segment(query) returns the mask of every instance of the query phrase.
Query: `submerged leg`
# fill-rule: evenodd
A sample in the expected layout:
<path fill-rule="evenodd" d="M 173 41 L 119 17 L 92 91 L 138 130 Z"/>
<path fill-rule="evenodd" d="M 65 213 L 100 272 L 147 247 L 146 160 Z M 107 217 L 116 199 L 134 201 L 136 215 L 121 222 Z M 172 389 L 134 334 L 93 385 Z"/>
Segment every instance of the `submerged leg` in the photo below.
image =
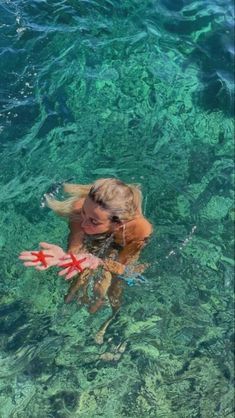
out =
<path fill-rule="evenodd" d="M 91 273 L 89 269 L 85 269 L 79 276 L 74 279 L 69 289 L 68 294 L 67 294 L 64 299 L 66 304 L 72 302 L 79 292 L 79 290 L 85 288 L 86 291 L 87 289 L 88 284 L 90 273 Z"/>
<path fill-rule="evenodd" d="M 77 300 L 80 304 L 84 305 L 88 305 L 91 301 L 88 294 L 88 287 L 90 280 L 91 276 L 88 276 L 82 288 L 82 294 L 80 295 L 78 295 Z"/>
<path fill-rule="evenodd" d="M 117 311 L 120 308 L 121 304 L 121 299 L 123 291 L 124 285 L 123 280 L 117 277 L 114 277 L 112 281 L 111 285 L 108 290 L 108 297 L 113 311 Z"/>
<path fill-rule="evenodd" d="M 107 271 L 103 273 L 101 278 L 95 283 L 94 288 L 94 293 L 96 297 L 96 298 L 95 302 L 90 305 L 89 310 L 90 313 L 95 313 L 103 304 L 105 300 L 105 297 L 110 286 L 112 279 L 112 274 Z"/>
<path fill-rule="evenodd" d="M 123 290 L 124 285 L 122 280 L 117 278 L 118 277 L 114 277 L 110 286 L 107 292 L 112 309 L 112 314 L 105 322 L 101 327 L 95 336 L 95 340 L 97 344 L 102 344 L 104 340 L 104 338 L 106 331 L 110 324 L 115 318 L 117 313 L 118 312 L 121 305 L 121 298 Z"/>

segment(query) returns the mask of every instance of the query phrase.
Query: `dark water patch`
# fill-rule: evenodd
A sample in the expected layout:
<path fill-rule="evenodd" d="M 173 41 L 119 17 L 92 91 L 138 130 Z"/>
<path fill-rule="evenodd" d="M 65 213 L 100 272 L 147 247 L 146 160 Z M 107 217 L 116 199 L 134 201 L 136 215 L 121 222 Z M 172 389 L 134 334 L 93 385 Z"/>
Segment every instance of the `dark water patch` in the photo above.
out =
<path fill-rule="evenodd" d="M 234 27 L 227 23 L 226 25 L 214 31 L 210 32 L 199 40 L 196 48 L 192 54 L 190 59 L 196 62 L 199 66 L 201 71 L 199 75 L 203 85 L 202 89 L 197 93 L 195 93 L 195 100 L 199 103 L 207 110 L 211 111 L 220 109 L 230 116 L 234 115 L 234 54 L 231 45 L 233 43 L 234 31 Z"/>
<path fill-rule="evenodd" d="M 45 137 L 48 133 L 59 125 L 62 125 L 60 116 L 55 111 L 54 113 L 48 114 L 42 123 L 37 133 L 37 135 L 40 139 L 40 137 Z"/>
<path fill-rule="evenodd" d="M 0 41 L 0 47 L 1 49 L 9 45 L 9 37 L 12 37 L 12 28 L 14 28 L 15 22 L 15 12 L 10 10 L 9 5 L 6 5 L 0 4 L 0 34 L 1 32 Z"/>
<path fill-rule="evenodd" d="M 194 19 L 187 21 L 182 20 L 171 22 L 166 22 L 164 25 L 165 29 L 170 32 L 176 33 L 182 35 L 188 35 L 200 30 L 205 26 L 206 26 L 211 22 L 212 18 L 211 16 L 201 16 L 203 17 L 198 17 L 196 20 Z"/>
<path fill-rule="evenodd" d="M 63 390 L 63 391 L 58 392 L 54 395 L 49 398 L 49 401 L 51 405 L 53 412 L 53 416 L 58 417 L 64 417 L 64 412 L 66 409 L 71 412 L 74 410 L 77 404 L 78 400 L 78 394 L 74 392 L 70 391 Z"/>
<path fill-rule="evenodd" d="M 46 32 L 54 27 L 56 30 L 56 26 L 60 23 L 66 25 L 71 24 L 74 20 L 74 9 L 65 2 L 57 3 L 59 2 L 48 2 L 50 1 L 41 2 L 35 0 L 23 2 L 22 1 L 18 1 L 13 4 L 9 4 L 7 9 L 8 13 L 11 12 L 13 16 L 17 17 L 17 22 L 19 26 L 30 27 L 37 29 Z"/>
<path fill-rule="evenodd" d="M 19 103 L 10 106 L 10 111 L 8 107 L 8 109 L 3 111 L 1 121 L 4 122 L 4 128 L 2 132 L 1 137 L 2 142 L 12 141 L 16 141 L 24 135 L 28 133 L 31 125 L 31 128 L 39 115 L 40 111 L 39 104 L 32 100 L 26 100 Z"/>
<path fill-rule="evenodd" d="M 8 351 L 15 351 L 19 349 L 21 347 L 23 347 L 29 335 L 30 331 L 30 330 L 27 326 L 15 331 L 13 335 L 11 332 L 11 335 L 5 346 L 5 350 Z"/>
<path fill-rule="evenodd" d="M 44 375 L 48 375 L 46 376 L 51 377 L 54 375 L 58 372 L 58 368 L 55 364 L 54 361 L 54 357 L 45 356 L 42 354 L 41 356 L 37 355 L 30 361 L 25 366 L 23 372 L 24 375 L 30 378 L 37 379 L 43 378 Z"/>
<path fill-rule="evenodd" d="M 113 15 L 120 6 L 119 2 L 115 0 L 109 1 L 111 0 L 104 0 L 98 1 L 92 0 L 88 2 L 83 0 L 79 2 L 79 3 L 74 0 L 69 0 L 70 7 L 71 6 L 73 6 L 75 13 L 82 17 L 87 17 L 87 18 L 94 15 L 95 14 L 100 14 L 103 16 L 108 17 L 112 17 Z"/>
<path fill-rule="evenodd" d="M 22 48 L 16 49 L 9 46 L 10 47 L 5 47 L 0 49 L 0 58 L 1 56 L 0 64 L 1 74 L 2 72 L 1 81 L 1 85 L 4 90 L 3 89 L 4 92 L 7 87 L 9 94 L 10 81 L 17 82 L 18 80 L 20 71 L 19 71 L 22 66 L 22 62 L 25 58 L 25 50 Z M 18 74 L 14 71 L 17 66 L 19 72 Z M 5 94 L 3 99 L 7 100 L 7 98 Z"/>
<path fill-rule="evenodd" d="M 24 305 L 19 302 L 12 302 L 14 303 L 6 304 L 1 306 L 0 316 L 1 318 L 0 333 L 3 334 L 10 336 L 15 332 L 19 329 L 18 328 L 25 324 L 28 318 L 23 306 Z"/>
<path fill-rule="evenodd" d="M 226 195 L 229 191 L 231 186 L 228 180 L 228 176 L 230 176 L 233 170 L 232 167 L 225 167 L 227 168 L 222 168 L 218 174 L 211 179 L 205 187 L 205 189 L 200 194 L 191 204 L 191 211 L 192 215 L 194 215 L 200 211 L 203 207 L 205 207 L 210 200 L 214 195 L 222 196 Z"/>
<path fill-rule="evenodd" d="M 129 392 L 123 396 L 123 404 L 122 413 L 127 417 L 131 417 L 136 416 L 136 400 L 137 398 L 140 394 L 142 390 L 142 382 L 139 381 L 131 385 L 129 389 Z"/>
<path fill-rule="evenodd" d="M 201 181 L 203 176 L 207 173 L 210 168 L 212 168 L 215 158 L 215 150 L 213 146 L 210 146 L 206 144 L 203 148 L 199 146 L 197 151 L 196 149 L 193 150 L 189 159 L 189 180 L 190 184 L 196 183 Z"/>
<path fill-rule="evenodd" d="M 167 33 L 177 34 L 183 44 L 178 47 L 185 56 L 189 56 L 187 62 L 189 66 L 194 62 L 198 65 L 199 71 L 199 76 L 202 86 L 195 93 L 195 103 L 201 106 L 208 111 L 212 111 L 221 110 L 230 116 L 234 116 L 234 16 L 234 12 L 230 5 L 219 1 L 212 5 L 208 1 L 203 4 L 191 2 L 190 3 L 182 1 L 176 2 L 166 0 L 161 2 L 162 7 L 174 13 L 174 18 L 172 19 L 170 14 L 165 14 L 163 22 L 164 27 Z M 191 48 L 187 47 L 191 44 Z"/>
<path fill-rule="evenodd" d="M 183 9 L 183 8 L 186 3 L 184 0 L 161 0 L 161 4 L 169 10 L 172 11 L 177 11 L 177 12 Z"/>
<path fill-rule="evenodd" d="M 27 201 L 24 203 L 20 203 L 16 204 L 16 207 L 19 212 L 20 213 L 27 219 L 30 224 L 35 225 L 37 224 L 44 219 L 45 219 L 45 214 L 40 206 L 40 200 L 33 199 L 33 201 L 29 195 L 28 199 L 26 198 Z"/>
<path fill-rule="evenodd" d="M 50 319 L 45 317 L 39 317 L 36 322 L 29 319 L 20 325 L 24 325 L 18 328 L 19 329 L 12 330 L 11 335 L 6 344 L 4 348 L 8 351 L 17 351 L 19 348 L 29 344 L 37 344 L 44 340 L 50 334 L 49 329 L 50 323 Z M 38 323 L 40 323 L 40 328 L 38 328 Z"/>
<path fill-rule="evenodd" d="M 94 370 L 91 370 L 91 371 L 87 373 L 87 379 L 90 383 L 91 382 L 97 377 L 98 371 Z"/>
<path fill-rule="evenodd" d="M 21 305 L 22 304 L 18 301 L 14 301 L 14 302 L 7 304 L 2 304 L 0 307 L 0 316 L 1 318 L 15 311 L 20 309 Z"/>
<path fill-rule="evenodd" d="M 213 110 L 224 110 L 227 115 L 234 116 L 234 88 L 231 81 L 226 77 L 222 76 L 218 74 L 208 74 L 203 76 L 202 80 L 205 86 L 197 96 L 199 102 L 205 109 L 210 111 Z"/>
<path fill-rule="evenodd" d="M 37 135 L 38 138 L 44 137 L 52 130 L 58 126 L 64 126 L 68 123 L 72 123 L 76 121 L 75 120 L 72 113 L 67 104 L 67 99 L 65 91 L 61 87 L 50 95 L 45 94 L 42 98 L 42 103 L 45 108 L 46 115 L 44 119 L 41 123 L 38 130 Z M 43 89 L 47 90 L 47 86 L 45 84 Z"/>

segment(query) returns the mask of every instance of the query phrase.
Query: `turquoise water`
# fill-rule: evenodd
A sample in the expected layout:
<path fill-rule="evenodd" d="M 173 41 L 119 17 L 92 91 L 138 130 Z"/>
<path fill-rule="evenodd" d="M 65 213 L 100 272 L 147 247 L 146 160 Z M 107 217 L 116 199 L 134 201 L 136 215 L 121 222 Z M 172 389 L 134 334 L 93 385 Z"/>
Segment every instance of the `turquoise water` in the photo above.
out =
<path fill-rule="evenodd" d="M 233 314 L 233 224 L 234 220 L 233 187 L 233 123 L 234 109 L 233 58 L 233 1 L 217 0 L 192 1 L 180 0 L 122 0 L 77 1 L 1 0 L 0 5 L 0 98 L 1 206 L 0 325 L 1 340 L 0 351 L 0 416 L 19 418 L 75 417 L 82 418 L 196 418 L 233 417 L 233 349 L 234 337 Z M 41 273 L 25 269 L 16 259 L 22 249 L 36 249 L 39 241 L 47 241 L 66 246 L 67 224 L 39 204 L 43 194 L 56 188 L 58 182 L 67 181 L 85 183 L 115 175 L 125 181 L 141 183 L 144 195 L 144 213 L 154 225 L 154 236 L 142 254 L 142 260 L 152 264 L 146 273 L 147 284 L 126 288 L 121 311 L 108 329 L 104 344 L 98 346 L 94 340 L 95 333 L 110 314 L 108 306 L 93 316 L 77 304 L 65 305 L 62 300 L 69 286 L 52 271 Z"/>

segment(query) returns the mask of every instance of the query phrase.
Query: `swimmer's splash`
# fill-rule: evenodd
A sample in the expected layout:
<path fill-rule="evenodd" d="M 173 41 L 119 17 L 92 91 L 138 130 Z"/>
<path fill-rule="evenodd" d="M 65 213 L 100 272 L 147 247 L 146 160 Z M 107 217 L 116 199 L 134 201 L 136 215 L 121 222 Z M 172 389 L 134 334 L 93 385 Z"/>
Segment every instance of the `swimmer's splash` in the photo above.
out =
<path fill-rule="evenodd" d="M 190 233 L 187 238 L 185 238 L 183 242 L 179 248 L 180 252 L 183 248 L 184 247 L 188 245 L 188 244 L 191 240 L 197 227 L 195 226 L 197 225 L 193 226 L 190 232 Z M 167 259 L 171 256 L 176 254 L 176 251 L 172 250 L 171 250 L 165 258 Z"/>

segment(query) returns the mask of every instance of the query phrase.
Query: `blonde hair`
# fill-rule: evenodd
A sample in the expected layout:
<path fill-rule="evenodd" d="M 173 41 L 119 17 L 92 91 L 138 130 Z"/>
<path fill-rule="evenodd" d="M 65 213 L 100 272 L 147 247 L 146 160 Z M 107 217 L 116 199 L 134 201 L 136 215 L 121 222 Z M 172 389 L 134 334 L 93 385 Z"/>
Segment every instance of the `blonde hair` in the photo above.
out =
<path fill-rule="evenodd" d="M 110 219 L 114 222 L 120 222 L 133 219 L 136 214 L 142 214 L 141 203 L 142 205 L 142 195 L 139 185 L 126 184 L 119 180 L 114 178 L 108 178 L 104 179 L 100 179 L 89 185 L 70 184 L 66 183 L 63 186 L 64 191 L 72 196 L 64 201 L 59 201 L 47 195 L 46 196 L 47 205 L 60 216 L 71 217 L 75 216 L 74 205 L 77 200 L 88 197 L 103 208 L 110 212 Z"/>

